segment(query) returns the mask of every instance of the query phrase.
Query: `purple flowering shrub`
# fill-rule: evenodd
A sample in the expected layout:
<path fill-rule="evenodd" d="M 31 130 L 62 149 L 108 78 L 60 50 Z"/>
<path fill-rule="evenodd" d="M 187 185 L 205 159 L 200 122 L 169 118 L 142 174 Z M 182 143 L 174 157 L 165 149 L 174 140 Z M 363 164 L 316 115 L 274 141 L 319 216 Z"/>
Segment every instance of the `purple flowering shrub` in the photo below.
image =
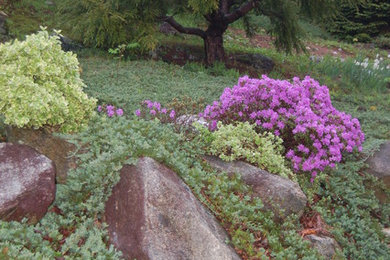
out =
<path fill-rule="evenodd" d="M 169 109 L 165 107 L 161 107 L 163 106 L 158 102 L 154 102 L 149 100 L 146 100 L 142 102 L 142 108 L 135 111 L 135 115 L 142 118 L 151 119 L 157 118 L 162 122 L 164 123 L 175 122 L 176 118 L 176 113 L 174 109 Z"/>
<path fill-rule="evenodd" d="M 343 112 L 338 111 L 332 106 L 328 88 L 320 85 L 317 81 L 307 76 L 302 80 L 296 77 L 291 82 L 284 80 L 275 80 L 263 75 L 262 79 L 252 79 L 247 76 L 241 77 L 233 88 L 226 88 L 222 94 L 219 101 L 214 101 L 212 105 L 208 105 L 200 115 L 210 122 L 210 130 L 216 129 L 218 120 L 225 124 L 230 124 L 236 121 L 255 123 L 260 131 L 269 131 L 282 138 L 286 151 L 286 156 L 291 162 L 295 172 L 301 171 L 310 173 L 313 181 L 318 172 L 330 167 L 334 167 L 336 162 L 340 162 L 342 158 L 342 151 L 351 152 L 356 148 L 361 152 L 364 136 L 358 120 Z"/>
<path fill-rule="evenodd" d="M 107 114 L 108 117 L 112 117 L 116 115 L 117 116 L 122 116 L 123 114 L 123 109 L 119 108 L 114 107 L 116 106 L 110 105 L 99 105 L 97 109 L 98 111 L 98 112 Z"/>

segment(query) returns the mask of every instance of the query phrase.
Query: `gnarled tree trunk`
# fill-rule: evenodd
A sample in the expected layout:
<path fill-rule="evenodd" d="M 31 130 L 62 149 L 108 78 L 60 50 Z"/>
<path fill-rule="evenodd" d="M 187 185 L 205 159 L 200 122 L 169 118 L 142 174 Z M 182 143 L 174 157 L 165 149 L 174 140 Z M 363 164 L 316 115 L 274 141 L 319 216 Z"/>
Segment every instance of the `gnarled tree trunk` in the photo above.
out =
<path fill-rule="evenodd" d="M 225 60 L 225 54 L 223 44 L 223 35 L 227 28 L 227 26 L 223 24 L 218 24 L 220 25 L 210 25 L 208 29 L 206 30 L 204 39 L 205 57 L 205 61 L 207 65 L 212 65 L 215 61 L 219 61 L 224 62 Z"/>

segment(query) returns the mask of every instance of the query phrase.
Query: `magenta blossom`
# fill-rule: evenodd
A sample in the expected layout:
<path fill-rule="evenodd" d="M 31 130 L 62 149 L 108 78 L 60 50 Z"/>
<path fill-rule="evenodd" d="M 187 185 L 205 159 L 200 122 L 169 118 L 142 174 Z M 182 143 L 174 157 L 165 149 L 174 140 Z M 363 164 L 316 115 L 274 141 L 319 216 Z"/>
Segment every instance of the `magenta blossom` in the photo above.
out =
<path fill-rule="evenodd" d="M 228 124 L 238 121 L 247 121 L 257 125 L 259 131 L 269 131 L 281 137 L 287 150 L 286 157 L 291 160 L 292 166 L 296 172 L 301 171 L 310 173 L 313 180 L 319 172 L 328 167 L 332 168 L 336 163 L 341 161 L 343 152 L 351 152 L 356 148 L 361 152 L 364 136 L 358 120 L 343 112 L 337 110 L 332 106 L 328 88 L 321 85 L 311 77 L 306 77 L 302 80 L 296 77 L 291 82 L 284 80 L 275 80 L 263 75 L 262 79 L 252 79 L 247 76 L 241 77 L 233 88 L 225 88 L 219 100 L 207 106 L 201 116 L 210 122 L 210 129 L 214 130 L 217 121 Z"/>
<path fill-rule="evenodd" d="M 122 109 L 118 109 L 117 108 L 116 113 L 118 116 L 122 116 L 123 114 L 123 110 Z"/>

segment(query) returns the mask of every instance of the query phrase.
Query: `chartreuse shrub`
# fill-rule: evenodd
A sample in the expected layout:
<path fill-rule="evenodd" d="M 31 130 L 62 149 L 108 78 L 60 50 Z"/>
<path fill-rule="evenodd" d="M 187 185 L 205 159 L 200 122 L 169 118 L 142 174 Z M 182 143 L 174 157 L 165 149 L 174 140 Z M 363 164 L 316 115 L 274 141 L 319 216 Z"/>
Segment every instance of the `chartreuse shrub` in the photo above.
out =
<path fill-rule="evenodd" d="M 231 88 L 226 88 L 222 94 L 219 101 L 214 101 L 212 105 L 208 105 L 201 115 L 211 122 L 210 129 L 215 130 L 218 121 L 228 124 L 242 121 L 256 124 L 260 132 L 265 130 L 270 131 L 283 139 L 286 152 L 286 157 L 290 160 L 295 171 L 310 173 L 312 181 L 320 171 L 335 167 L 335 163 L 342 161 L 342 152 L 351 152 L 355 149 L 361 151 L 364 135 L 360 128 L 359 120 L 337 110 L 332 106 L 328 88 L 321 85 L 311 77 L 306 77 L 302 80 L 296 77 L 290 82 L 286 80 L 275 80 L 264 76 L 260 79 L 252 79 L 245 76 L 238 79 L 238 84 Z"/>
<path fill-rule="evenodd" d="M 87 130 L 73 137 L 75 143 L 79 144 L 83 152 L 78 155 L 80 167 L 69 172 L 67 183 L 57 185 L 57 192 L 54 206 L 56 210 L 51 210 L 36 226 L 29 226 L 24 223 L 13 223 L 0 222 L 0 258 L 41 259 L 52 259 L 63 256 L 70 259 L 120 259 L 120 253 L 106 245 L 107 235 L 106 226 L 102 221 L 105 203 L 110 195 L 113 187 L 119 180 L 119 171 L 124 164 L 134 164 L 140 156 L 149 156 L 166 165 L 179 174 L 190 187 L 198 198 L 213 211 L 228 229 L 232 237 L 233 246 L 249 258 L 266 259 L 270 256 L 279 259 L 318 259 L 317 253 L 296 233 L 297 225 L 292 222 L 278 224 L 273 221 L 272 214 L 262 211 L 263 203 L 257 198 L 252 198 L 249 188 L 236 176 L 232 178 L 226 174 L 213 171 L 198 158 L 203 153 L 198 141 L 187 142 L 182 134 L 177 134 L 171 126 L 162 124 L 157 120 L 146 121 L 142 120 L 129 120 L 124 117 L 95 116 Z M 263 245 L 258 245 L 261 240 Z"/>
<path fill-rule="evenodd" d="M 241 122 L 236 125 L 223 125 L 220 122 L 216 131 L 211 132 L 206 128 L 202 127 L 198 127 L 205 142 L 208 152 L 213 155 L 217 156 L 226 161 L 230 161 L 243 159 L 263 169 L 265 169 L 272 173 L 288 178 L 295 179 L 291 170 L 285 166 L 286 162 L 282 154 L 284 149 L 282 145 L 283 141 L 282 139 L 269 132 L 257 133 L 255 130 L 256 125 L 252 125 L 247 122 Z"/>
<path fill-rule="evenodd" d="M 96 100 L 89 97 L 83 92 L 84 84 L 80 78 L 78 61 L 75 54 L 63 51 L 57 36 L 49 36 L 48 32 L 44 30 L 26 37 L 24 41 L 17 40 L 0 45 L 0 114 L 4 115 L 6 124 L 19 127 L 38 128 L 44 127 L 65 132 L 77 131 L 86 126 L 95 106 Z"/>

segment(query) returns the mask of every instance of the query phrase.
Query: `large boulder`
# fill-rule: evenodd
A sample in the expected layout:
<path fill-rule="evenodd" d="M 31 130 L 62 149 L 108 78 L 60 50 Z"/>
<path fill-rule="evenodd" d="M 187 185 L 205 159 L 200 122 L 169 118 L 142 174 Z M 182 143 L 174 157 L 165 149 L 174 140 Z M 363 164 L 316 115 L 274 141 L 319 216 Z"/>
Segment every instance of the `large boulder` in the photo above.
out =
<path fill-rule="evenodd" d="M 0 219 L 7 221 L 19 221 L 24 218 L 28 218 L 30 223 L 35 223 L 41 219 L 45 214 L 49 206 L 53 201 L 55 197 L 55 167 L 52 161 L 32 148 L 24 145 L 5 143 L 0 143 Z"/>
<path fill-rule="evenodd" d="M 42 129 L 37 130 L 31 129 L 25 129 L 13 127 L 7 127 L 6 131 L 7 135 L 7 141 L 14 143 L 24 144 L 34 148 L 34 149 L 43 154 L 53 161 L 56 167 L 56 179 L 57 183 L 66 183 L 67 172 L 71 169 L 76 168 L 76 158 L 68 156 L 76 149 L 75 145 L 68 142 L 62 138 L 49 133 Z"/>
<path fill-rule="evenodd" d="M 382 180 L 387 188 L 390 188 L 390 142 L 386 142 L 380 146 L 380 149 L 376 152 L 366 161 L 369 166 L 368 172 L 370 173 L 379 179 Z M 389 198 L 386 198 L 386 196 L 385 192 L 378 189 L 376 192 L 377 197 L 383 202 L 388 201 Z"/>
<path fill-rule="evenodd" d="M 125 165 L 120 172 L 120 181 L 113 189 L 112 194 L 106 203 L 105 210 L 105 219 L 108 225 L 110 241 L 116 248 L 122 251 L 125 258 L 141 260 L 145 259 L 160 260 L 195 259 L 199 260 L 217 259 L 221 260 L 228 259 L 240 259 L 233 249 L 224 242 L 229 238 L 213 215 L 205 209 L 179 177 L 173 171 L 150 158 L 140 158 L 136 166 Z"/>
<path fill-rule="evenodd" d="M 272 71 L 275 65 L 275 64 L 272 59 L 269 58 L 260 54 L 241 54 L 243 55 L 238 55 L 234 56 L 234 60 L 243 64 L 251 66 L 256 69 L 262 72 L 263 73 L 268 73 Z"/>
<path fill-rule="evenodd" d="M 390 187 L 390 142 L 386 142 L 380 146 L 380 149 L 371 156 L 367 161 L 367 162 L 369 166 L 369 172 L 373 174 L 375 176 L 380 179 L 385 183 L 387 187 Z"/>
<path fill-rule="evenodd" d="M 295 214 L 299 217 L 302 215 L 307 202 L 307 198 L 301 189 L 298 184 L 286 178 L 273 174 L 241 161 L 226 162 L 214 156 L 204 156 L 205 160 L 210 164 L 210 166 L 217 170 L 226 172 L 230 175 L 237 174 L 241 175 L 242 180 L 248 185 L 252 187 L 255 196 L 261 198 L 266 208 L 273 211 L 277 220 L 281 220 L 290 215 Z"/>
<path fill-rule="evenodd" d="M 328 260 L 333 259 L 335 255 L 337 250 L 341 250 L 341 248 L 337 242 L 337 241 L 330 237 L 325 236 L 309 235 L 304 237 L 306 238 L 305 239 L 309 240 L 312 245 L 324 258 Z"/>

